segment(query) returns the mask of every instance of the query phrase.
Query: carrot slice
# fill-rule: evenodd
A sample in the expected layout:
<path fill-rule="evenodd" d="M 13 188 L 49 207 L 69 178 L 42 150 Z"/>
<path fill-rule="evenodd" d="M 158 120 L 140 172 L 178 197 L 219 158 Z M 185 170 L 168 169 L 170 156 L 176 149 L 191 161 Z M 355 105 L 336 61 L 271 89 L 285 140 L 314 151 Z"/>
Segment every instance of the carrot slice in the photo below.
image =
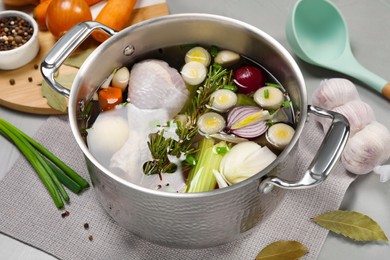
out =
<path fill-rule="evenodd" d="M 110 110 L 115 108 L 115 106 L 121 103 L 122 103 L 122 89 L 113 87 L 110 87 L 99 90 L 98 95 L 99 104 L 101 109 L 104 111 Z"/>

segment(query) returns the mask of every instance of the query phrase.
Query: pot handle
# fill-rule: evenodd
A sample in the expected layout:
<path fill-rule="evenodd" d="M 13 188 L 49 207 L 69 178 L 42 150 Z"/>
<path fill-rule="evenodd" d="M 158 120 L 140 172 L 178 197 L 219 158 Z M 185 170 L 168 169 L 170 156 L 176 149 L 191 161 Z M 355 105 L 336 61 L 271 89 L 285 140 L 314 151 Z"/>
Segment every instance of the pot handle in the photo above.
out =
<path fill-rule="evenodd" d="M 116 34 L 116 31 L 100 23 L 92 21 L 89 21 L 80 23 L 72 28 L 58 40 L 46 56 L 41 65 L 41 73 L 46 81 L 51 87 L 64 96 L 69 97 L 71 91 L 64 87 L 55 80 L 54 76 L 57 71 L 63 63 L 78 46 L 87 39 L 90 34 L 95 30 L 99 29 L 112 36 Z"/>
<path fill-rule="evenodd" d="M 323 182 L 327 178 L 340 156 L 344 148 L 349 136 L 349 121 L 341 114 L 336 112 L 323 109 L 315 106 L 309 105 L 308 108 L 309 113 L 312 113 L 316 115 L 333 119 L 332 123 L 318 151 L 306 172 L 301 180 L 294 182 L 275 177 L 268 177 L 261 182 L 259 186 L 259 191 L 262 193 L 269 193 L 274 186 L 280 187 L 286 189 L 301 189 L 313 187 Z"/>

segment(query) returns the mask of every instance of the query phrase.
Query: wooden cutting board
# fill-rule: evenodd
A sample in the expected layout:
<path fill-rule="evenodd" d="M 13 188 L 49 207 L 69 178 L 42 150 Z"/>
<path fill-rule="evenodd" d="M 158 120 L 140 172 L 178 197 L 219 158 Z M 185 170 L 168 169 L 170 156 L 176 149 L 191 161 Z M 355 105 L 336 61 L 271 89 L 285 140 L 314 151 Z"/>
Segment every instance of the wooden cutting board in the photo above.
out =
<path fill-rule="evenodd" d="M 4 71 L 0 71 L 0 105 L 15 110 L 35 114 L 43 114 L 47 115 L 52 114 L 60 114 L 63 113 L 53 109 L 47 105 L 46 99 L 41 96 L 41 88 L 42 76 L 38 67 L 48 52 L 54 44 L 55 40 L 49 32 L 40 31 L 39 34 L 40 50 L 36 58 L 28 64 L 16 70 Z M 134 10 L 129 25 L 137 23 L 144 20 L 168 14 L 168 8 L 166 2 L 137 9 Z M 63 74 L 72 73 L 76 69 L 63 65 L 60 70 Z M 9 82 L 12 78 L 15 82 L 13 85 Z"/>

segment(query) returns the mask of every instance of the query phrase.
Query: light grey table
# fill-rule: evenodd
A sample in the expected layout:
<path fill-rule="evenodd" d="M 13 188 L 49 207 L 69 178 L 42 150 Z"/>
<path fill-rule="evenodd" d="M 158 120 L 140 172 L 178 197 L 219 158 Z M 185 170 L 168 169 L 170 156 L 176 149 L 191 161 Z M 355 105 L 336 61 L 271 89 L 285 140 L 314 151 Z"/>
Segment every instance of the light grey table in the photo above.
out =
<path fill-rule="evenodd" d="M 361 0 L 333 0 L 343 13 L 348 24 L 353 51 L 359 61 L 365 66 L 383 77 L 390 79 L 390 25 L 389 21 L 390 7 L 390 0 L 379 0 L 375 1 Z M 258 27 L 275 38 L 291 52 L 284 33 L 284 28 L 287 16 L 296 0 L 279 0 L 275 1 L 265 0 L 198 0 L 194 1 L 176 0 L 167 0 L 171 13 L 194 12 L 218 14 L 238 19 Z M 390 236 L 390 183 L 380 183 L 377 175 L 370 174 L 360 177 L 349 187 L 340 209 L 349 210 L 355 210 L 367 214 L 380 224 L 388 236 Z M 375 243 L 364 244 L 352 242 L 337 235 L 329 234 L 325 242 L 318 259 L 322 260 L 355 259 L 390 259 L 390 245 Z M 49 255 L 4 235 L 0 234 L 0 259 L 26 259 L 31 260 L 36 259 L 43 260 L 56 259 Z M 385 99 L 356 82 L 361 99 L 374 108 L 378 121 L 390 128 L 390 102 Z M 47 117 L 21 113 L 0 107 L 0 116 L 19 127 L 30 135 L 34 134 Z M 313 67 L 296 59 L 304 75 L 310 98 L 314 89 L 319 86 L 320 81 L 325 78 L 346 77 L 337 73 Z M 0 137 L 0 179 L 5 176 L 20 154 L 8 142 Z M 3 8 L 0 1 L 0 10 Z"/>

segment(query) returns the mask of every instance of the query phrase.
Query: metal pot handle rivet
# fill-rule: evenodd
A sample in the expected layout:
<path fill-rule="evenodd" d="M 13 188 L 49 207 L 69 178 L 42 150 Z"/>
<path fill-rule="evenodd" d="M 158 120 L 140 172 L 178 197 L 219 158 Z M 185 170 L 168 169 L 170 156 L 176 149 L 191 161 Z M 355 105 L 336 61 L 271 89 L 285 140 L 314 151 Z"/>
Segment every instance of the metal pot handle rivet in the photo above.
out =
<path fill-rule="evenodd" d="M 318 116 L 329 118 L 333 120 L 331 125 L 318 151 L 304 175 L 302 179 L 296 182 L 285 180 L 275 176 L 265 178 L 260 184 L 258 188 L 259 192 L 264 193 L 269 193 L 272 189 L 275 186 L 286 189 L 302 189 L 316 186 L 324 181 L 328 177 L 339 158 L 344 148 L 349 136 L 349 122 L 342 114 L 317 107 L 309 105 L 308 108 L 309 113 L 312 113 Z"/>
<path fill-rule="evenodd" d="M 56 81 L 54 76 L 57 71 L 63 63 L 80 44 L 85 41 L 92 32 L 99 29 L 112 36 L 116 34 L 116 31 L 100 23 L 92 21 L 88 21 L 79 24 L 75 26 L 59 39 L 47 55 L 41 64 L 41 72 L 45 80 L 51 87 L 64 96 L 69 97 L 70 91 L 64 87 Z"/>
<path fill-rule="evenodd" d="M 123 54 L 126 56 L 130 56 L 135 52 L 135 48 L 134 46 L 130 44 L 131 45 L 126 46 L 124 50 L 123 49 Z"/>

